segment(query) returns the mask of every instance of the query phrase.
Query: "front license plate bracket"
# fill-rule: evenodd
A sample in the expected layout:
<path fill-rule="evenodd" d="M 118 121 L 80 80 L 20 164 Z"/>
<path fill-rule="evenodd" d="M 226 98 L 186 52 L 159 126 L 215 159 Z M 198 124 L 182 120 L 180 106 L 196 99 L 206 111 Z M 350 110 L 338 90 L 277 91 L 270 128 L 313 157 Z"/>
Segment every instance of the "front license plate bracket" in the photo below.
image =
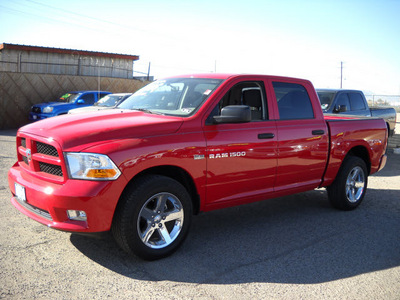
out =
<path fill-rule="evenodd" d="M 15 183 L 15 189 L 16 197 L 20 200 L 26 202 L 26 196 L 25 187 L 17 183 Z"/>

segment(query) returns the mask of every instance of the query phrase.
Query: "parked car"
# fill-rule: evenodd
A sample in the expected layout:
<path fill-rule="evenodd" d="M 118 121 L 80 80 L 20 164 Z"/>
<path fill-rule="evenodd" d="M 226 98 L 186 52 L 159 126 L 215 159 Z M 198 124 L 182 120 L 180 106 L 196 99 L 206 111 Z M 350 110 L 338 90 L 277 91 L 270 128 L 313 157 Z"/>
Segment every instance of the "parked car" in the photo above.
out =
<path fill-rule="evenodd" d="M 29 114 L 29 121 L 36 121 L 64 114 L 67 114 L 70 109 L 81 107 L 90 106 L 97 102 L 98 100 L 106 95 L 111 93 L 107 91 L 76 91 L 72 92 L 69 92 L 61 96 L 58 101 L 33 105 Z"/>
<path fill-rule="evenodd" d="M 89 112 L 98 111 L 106 109 L 110 109 L 114 108 L 121 103 L 130 96 L 133 94 L 131 93 L 119 93 L 115 94 L 109 94 L 105 96 L 102 98 L 92 106 L 90 106 L 78 108 L 73 109 L 68 111 L 68 114 L 72 114 Z"/>
<path fill-rule="evenodd" d="M 362 116 L 383 118 L 386 122 L 389 136 L 393 136 L 395 131 L 396 119 L 397 114 L 394 108 L 369 108 L 367 101 L 363 92 L 358 90 L 330 89 L 316 89 L 321 105 L 321 107 L 324 113 L 328 113 Z"/>
<path fill-rule="evenodd" d="M 367 192 L 368 176 L 381 170 L 386 164 L 387 129 L 383 119 L 333 116 L 324 116 L 316 93 L 310 81 L 299 79 L 273 76 L 249 75 L 201 74 L 169 78 L 156 81 L 139 90 L 115 109 L 87 114 L 62 116 L 27 125 L 19 129 L 16 139 L 17 161 L 7 174 L 12 204 L 25 215 L 49 227 L 59 230 L 89 234 L 111 231 L 116 241 L 122 249 L 145 259 L 153 260 L 172 254 L 184 240 L 189 230 L 193 214 L 269 199 L 325 187 L 332 206 L 342 210 L 352 210 L 359 206 Z"/>

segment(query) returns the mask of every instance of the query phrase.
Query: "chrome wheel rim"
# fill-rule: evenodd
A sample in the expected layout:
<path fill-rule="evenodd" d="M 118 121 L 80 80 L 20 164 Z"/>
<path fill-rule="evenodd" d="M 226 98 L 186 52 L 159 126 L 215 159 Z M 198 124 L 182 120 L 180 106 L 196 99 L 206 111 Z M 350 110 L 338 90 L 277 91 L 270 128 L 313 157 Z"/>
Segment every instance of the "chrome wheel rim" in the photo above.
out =
<path fill-rule="evenodd" d="M 361 167 L 357 166 L 357 167 L 353 168 L 349 174 L 346 181 L 346 195 L 349 202 L 354 203 L 360 200 L 363 194 L 365 185 L 365 175 L 363 170 Z"/>
<path fill-rule="evenodd" d="M 140 211 L 137 225 L 139 237 L 146 246 L 155 249 L 160 249 L 169 246 L 179 235 L 182 229 L 184 218 L 184 214 L 183 207 L 179 199 L 175 196 L 169 193 L 163 192 L 153 196 L 147 200 Z"/>

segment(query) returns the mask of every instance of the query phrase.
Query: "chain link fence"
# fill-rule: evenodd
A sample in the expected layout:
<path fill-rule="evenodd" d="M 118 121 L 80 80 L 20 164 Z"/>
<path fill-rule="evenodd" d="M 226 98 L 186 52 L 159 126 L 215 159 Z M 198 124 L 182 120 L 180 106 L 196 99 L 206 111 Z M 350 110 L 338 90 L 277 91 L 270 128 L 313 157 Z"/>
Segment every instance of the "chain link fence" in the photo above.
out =
<path fill-rule="evenodd" d="M 15 129 L 28 123 L 28 115 L 32 105 L 39 103 L 53 101 L 69 91 L 90 90 L 102 90 L 114 93 L 133 93 L 149 82 L 131 79 L 103 77 L 63 75 L 26 73 L 4 72 L 0 72 L 0 129 Z"/>
<path fill-rule="evenodd" d="M 368 105 L 372 107 L 378 107 L 376 106 L 383 107 L 391 107 L 395 108 L 398 113 L 400 113 L 400 95 L 365 95 L 368 102 Z"/>

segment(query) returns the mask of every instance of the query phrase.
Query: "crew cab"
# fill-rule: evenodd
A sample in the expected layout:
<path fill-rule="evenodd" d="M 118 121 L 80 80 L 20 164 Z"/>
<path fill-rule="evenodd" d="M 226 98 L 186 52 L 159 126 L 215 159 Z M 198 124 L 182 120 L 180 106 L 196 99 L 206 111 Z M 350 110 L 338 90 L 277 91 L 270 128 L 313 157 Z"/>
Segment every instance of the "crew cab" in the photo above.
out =
<path fill-rule="evenodd" d="M 98 100 L 107 95 L 111 92 L 103 91 L 75 91 L 66 93 L 59 98 L 58 101 L 38 104 L 32 106 L 29 115 L 29 121 L 36 121 L 64 114 L 67 114 L 69 110 L 76 108 L 80 108 L 90 106 L 97 102 Z"/>
<path fill-rule="evenodd" d="M 333 207 L 343 210 L 352 210 L 361 203 L 366 193 L 368 177 L 383 168 L 386 163 L 387 130 L 384 119 L 324 116 L 316 93 L 310 81 L 300 79 L 272 76 L 248 75 L 201 74 L 175 77 L 155 81 L 136 92 L 116 109 L 52 118 L 27 125 L 18 130 L 16 139 L 18 160 L 8 173 L 9 187 L 12 193 L 11 203 L 25 215 L 51 228 L 70 232 L 95 233 L 110 231 L 121 248 L 144 259 L 153 260 L 169 255 L 178 248 L 187 235 L 194 214 L 302 192 L 325 187 Z"/>
<path fill-rule="evenodd" d="M 390 136 L 394 136 L 397 115 L 395 109 L 390 107 L 384 108 L 369 108 L 367 101 L 363 92 L 358 90 L 332 89 L 317 89 L 317 91 L 323 112 L 329 114 L 329 113 L 340 114 L 382 118 L 386 121 L 386 125 Z"/>

